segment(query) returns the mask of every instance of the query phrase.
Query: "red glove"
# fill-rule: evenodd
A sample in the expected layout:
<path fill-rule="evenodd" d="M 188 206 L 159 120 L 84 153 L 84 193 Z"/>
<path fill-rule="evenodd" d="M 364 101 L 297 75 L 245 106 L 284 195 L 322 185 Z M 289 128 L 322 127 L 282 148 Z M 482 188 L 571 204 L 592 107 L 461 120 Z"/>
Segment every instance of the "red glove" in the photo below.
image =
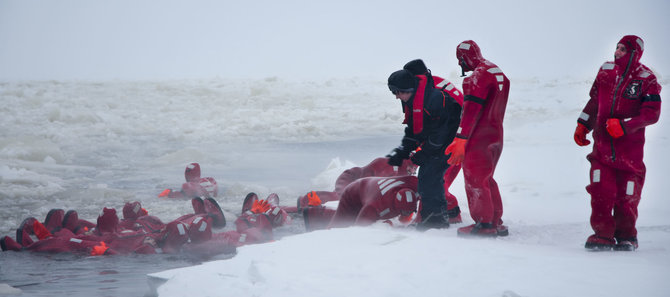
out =
<path fill-rule="evenodd" d="M 458 165 L 463 161 L 465 152 L 465 145 L 467 141 L 466 139 L 458 138 L 454 138 L 453 142 L 447 147 L 445 151 L 445 155 L 452 154 L 448 161 L 449 165 Z"/>
<path fill-rule="evenodd" d="M 620 137 L 624 135 L 625 133 L 621 124 L 621 122 L 619 119 L 611 118 L 606 121 L 606 128 L 609 134 L 615 139 Z"/>
<path fill-rule="evenodd" d="M 93 247 L 90 254 L 92 256 L 97 256 L 104 255 L 105 253 L 108 249 L 104 241 L 100 241 L 100 244 Z"/>
<path fill-rule="evenodd" d="M 574 136 L 575 143 L 580 146 L 585 146 L 590 144 L 591 143 L 587 138 L 586 140 L 586 135 L 590 132 L 587 127 L 580 123 L 578 123 L 578 124 L 575 131 Z"/>
<path fill-rule="evenodd" d="M 173 191 L 170 189 L 165 189 L 165 190 L 161 192 L 158 196 L 159 197 L 165 197 L 169 196 L 169 194 Z"/>
<path fill-rule="evenodd" d="M 406 224 L 410 223 L 413 217 L 413 213 L 410 213 L 410 214 L 406 216 L 404 215 L 400 215 L 398 218 L 398 219 L 401 223 Z"/>
<path fill-rule="evenodd" d="M 315 191 L 311 191 L 311 192 L 307 194 L 308 200 L 308 205 L 311 206 L 318 206 L 322 204 L 320 198 Z"/>
<path fill-rule="evenodd" d="M 256 214 L 264 213 L 271 208 L 270 207 L 270 206 L 266 200 L 257 200 L 253 202 L 253 204 L 251 210 L 254 213 L 258 213 Z"/>

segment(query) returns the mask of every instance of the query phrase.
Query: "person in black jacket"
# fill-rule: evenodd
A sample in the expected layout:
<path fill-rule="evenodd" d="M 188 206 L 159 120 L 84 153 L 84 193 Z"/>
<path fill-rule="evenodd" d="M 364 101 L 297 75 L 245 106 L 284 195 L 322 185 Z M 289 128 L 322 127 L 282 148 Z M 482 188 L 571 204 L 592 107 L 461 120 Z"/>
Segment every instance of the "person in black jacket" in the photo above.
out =
<path fill-rule="evenodd" d="M 420 166 L 418 174 L 418 191 L 422 200 L 420 213 L 421 221 L 416 228 L 422 230 L 433 228 L 447 228 L 449 224 L 444 189 L 444 175 L 449 166 L 447 162 L 448 157 L 443 154 L 445 149 L 453 140 L 460 122 L 461 106 L 447 93 L 435 88 L 433 79 L 429 72 L 423 75 L 415 75 L 408 70 L 404 69 L 392 73 L 388 80 L 388 87 L 395 97 L 401 101 L 405 118 L 403 123 L 407 125 L 400 146 L 394 149 L 388 156 L 390 165 L 398 166 L 405 159 L 411 159 L 413 163 Z"/>

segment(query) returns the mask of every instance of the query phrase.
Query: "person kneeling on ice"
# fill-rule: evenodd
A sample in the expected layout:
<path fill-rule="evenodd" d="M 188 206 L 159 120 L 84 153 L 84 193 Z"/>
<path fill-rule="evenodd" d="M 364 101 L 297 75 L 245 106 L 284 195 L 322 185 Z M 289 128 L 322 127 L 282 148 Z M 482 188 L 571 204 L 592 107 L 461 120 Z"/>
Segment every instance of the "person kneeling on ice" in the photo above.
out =
<path fill-rule="evenodd" d="M 358 179 L 344 189 L 336 211 L 322 206 L 310 207 L 303 211 L 306 229 L 310 231 L 328 227 L 333 228 L 353 226 L 353 225 L 364 226 L 370 225 L 379 220 L 387 220 L 400 216 L 406 218 L 410 217 L 417 209 L 419 198 L 417 191 L 418 179 L 414 176 L 401 176 L 397 177 L 369 177 Z"/>
<path fill-rule="evenodd" d="M 185 177 L 186 181 L 178 191 L 170 189 L 166 189 L 159 194 L 158 197 L 177 198 L 213 197 L 217 197 L 218 191 L 218 185 L 214 178 L 210 177 L 201 177 L 200 165 L 197 163 L 190 163 L 185 170 Z"/>
<path fill-rule="evenodd" d="M 415 175 L 417 167 L 409 159 L 403 160 L 400 166 L 388 165 L 388 157 L 380 157 L 375 159 L 365 166 L 359 167 L 352 167 L 342 172 L 338 177 L 335 183 L 335 187 L 334 191 L 312 191 L 298 198 L 297 205 L 297 212 L 302 212 L 304 208 L 311 206 L 316 206 L 331 201 L 338 201 L 345 188 L 353 182 L 361 178 L 368 177 L 381 177 L 400 176 Z"/>

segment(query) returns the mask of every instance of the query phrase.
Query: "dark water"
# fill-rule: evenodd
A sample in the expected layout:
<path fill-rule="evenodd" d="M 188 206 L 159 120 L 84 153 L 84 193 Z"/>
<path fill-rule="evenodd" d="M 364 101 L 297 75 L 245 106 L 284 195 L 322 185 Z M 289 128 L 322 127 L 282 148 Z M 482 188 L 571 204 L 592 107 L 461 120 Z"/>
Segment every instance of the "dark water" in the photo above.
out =
<path fill-rule="evenodd" d="M 6 283 L 23 291 L 22 296 L 65 296 L 74 297 L 97 296 L 154 296 L 147 281 L 147 274 L 164 270 L 200 264 L 201 259 L 191 259 L 183 256 L 165 255 L 98 256 L 94 257 L 69 254 L 49 254 L 25 252 L 0 252 L 0 283 Z"/>
<path fill-rule="evenodd" d="M 159 285 L 148 278 L 147 274 L 178 268 L 196 265 L 212 260 L 230 259 L 235 254 L 219 255 L 210 258 L 206 258 L 185 254 L 138 255 L 84 256 L 67 253 L 53 254 L 43 253 L 6 251 L 0 253 L 0 282 L 22 290 L 22 296 L 58 296 L 77 297 L 100 296 L 110 297 L 123 296 L 138 296 L 142 297 L 157 296 L 153 289 Z M 305 229 L 302 216 L 298 214 L 291 214 L 292 224 L 274 229 L 274 239 L 279 240 L 283 237 L 303 233 Z"/>

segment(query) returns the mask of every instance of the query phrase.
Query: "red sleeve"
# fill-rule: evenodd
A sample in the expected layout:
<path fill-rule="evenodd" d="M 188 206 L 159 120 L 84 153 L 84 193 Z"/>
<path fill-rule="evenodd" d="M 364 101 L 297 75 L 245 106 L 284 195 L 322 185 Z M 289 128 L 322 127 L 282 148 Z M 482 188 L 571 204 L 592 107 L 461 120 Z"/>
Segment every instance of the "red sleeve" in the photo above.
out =
<path fill-rule="evenodd" d="M 592 85 L 590 92 L 590 98 L 579 117 L 577 122 L 582 124 L 590 130 L 592 130 L 594 127 L 597 115 L 598 105 L 598 76 Z"/>
<path fill-rule="evenodd" d="M 363 169 L 360 167 L 355 167 L 348 169 L 341 173 L 338 177 L 335 183 L 335 192 L 341 194 L 348 185 L 359 178 L 363 177 Z"/>

